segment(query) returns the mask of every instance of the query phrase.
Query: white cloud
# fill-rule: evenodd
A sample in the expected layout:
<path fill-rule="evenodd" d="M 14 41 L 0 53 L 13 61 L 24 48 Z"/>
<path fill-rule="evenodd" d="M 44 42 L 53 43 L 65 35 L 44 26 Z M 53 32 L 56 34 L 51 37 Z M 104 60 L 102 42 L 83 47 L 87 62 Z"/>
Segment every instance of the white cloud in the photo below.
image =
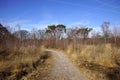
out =
<path fill-rule="evenodd" d="M 90 24 L 90 21 L 86 20 L 82 20 L 84 21 L 77 21 L 67 25 L 67 26 L 72 27 L 79 27 L 81 25 L 85 25 L 86 26 Z"/>
<path fill-rule="evenodd" d="M 120 13 L 119 10 L 115 10 L 120 8 L 117 4 L 116 6 L 116 1 L 114 0 L 95 0 L 98 4 L 99 2 L 99 8 L 97 7 L 93 9 L 102 9 L 102 12 L 109 11 L 110 12 L 119 14 Z M 108 7 L 110 9 L 105 9 L 104 7 Z"/>
<path fill-rule="evenodd" d="M 99 26 L 95 27 L 93 27 L 93 31 L 100 32 L 101 32 L 101 27 Z"/>
<path fill-rule="evenodd" d="M 115 9 L 120 7 L 113 4 L 116 4 L 116 1 L 112 0 L 106 0 L 108 1 L 104 0 L 94 0 L 99 3 L 103 6 L 105 6 L 110 7 Z"/>
<path fill-rule="evenodd" d="M 17 20 L 19 21 L 15 21 L 4 23 L 7 25 L 11 25 L 9 26 L 13 27 L 17 24 L 24 24 L 29 23 L 29 20 Z"/>
<path fill-rule="evenodd" d="M 61 3 L 61 4 L 70 5 L 70 6 L 81 6 L 80 4 L 77 3 L 74 3 L 69 1 L 65 1 L 65 0 L 49 0 L 49 1 L 56 2 L 56 3 Z M 82 6 L 83 6 L 83 5 Z"/>
<path fill-rule="evenodd" d="M 15 30 L 18 30 L 18 27 L 15 25 L 19 24 L 20 25 L 20 29 L 22 29 L 30 31 L 34 28 L 37 29 L 43 29 L 47 28 L 48 25 L 54 24 L 58 24 L 58 22 L 56 21 L 48 20 L 44 20 L 37 23 L 32 23 L 32 21 L 28 20 L 17 20 L 19 21 L 6 22 L 2 22 L 2 23 L 5 27 L 6 25 L 9 26 Z"/>
<path fill-rule="evenodd" d="M 92 27 L 93 30 L 90 32 L 89 36 L 90 38 L 93 34 L 100 33 L 98 34 L 102 35 L 101 27 L 99 26 L 95 26 L 97 27 Z"/>
<path fill-rule="evenodd" d="M 12 18 L 9 20 L 3 20 L 5 21 L 1 20 L 0 21 L 4 26 L 6 25 L 9 26 L 13 28 L 15 28 L 16 25 L 19 24 L 22 30 L 23 29 L 30 31 L 34 28 L 39 29 L 44 29 L 49 25 L 53 24 L 57 24 L 58 22 L 55 18 L 55 16 L 54 16 L 49 12 L 50 11 L 44 8 L 41 12 L 41 19 L 39 21 L 35 22 L 34 19 L 32 22 L 32 19 L 28 20 L 24 19 L 21 19 L 21 16 L 26 14 L 23 14 L 14 18 Z"/>

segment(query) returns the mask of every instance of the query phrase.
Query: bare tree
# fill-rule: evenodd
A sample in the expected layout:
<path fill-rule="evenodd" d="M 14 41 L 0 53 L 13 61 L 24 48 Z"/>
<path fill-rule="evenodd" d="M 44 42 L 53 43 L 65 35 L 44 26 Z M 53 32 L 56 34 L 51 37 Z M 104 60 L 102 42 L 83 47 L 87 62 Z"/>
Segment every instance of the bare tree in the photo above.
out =
<path fill-rule="evenodd" d="M 31 31 L 31 39 L 35 39 L 33 40 L 37 39 L 37 29 L 33 28 Z"/>
<path fill-rule="evenodd" d="M 67 29 L 66 33 L 68 37 L 68 39 L 76 39 L 77 37 L 76 33 L 78 29 L 79 28 L 71 28 Z"/>
<path fill-rule="evenodd" d="M 28 38 L 29 34 L 30 33 L 26 30 L 20 30 L 13 33 L 13 34 L 21 40 L 21 41 Z"/>
<path fill-rule="evenodd" d="M 113 39 L 113 43 L 114 41 L 115 45 L 118 45 L 119 43 L 118 39 L 120 38 L 120 31 L 119 26 L 115 25 L 113 25 L 113 27 L 111 36 Z"/>
<path fill-rule="evenodd" d="M 101 26 L 103 34 L 103 37 L 109 37 L 109 29 L 110 23 L 108 22 L 104 22 Z"/>
<path fill-rule="evenodd" d="M 95 38 L 97 38 L 98 39 L 102 37 L 103 36 L 99 33 L 101 32 L 93 31 L 92 32 L 92 36 L 90 37 Z"/>
<path fill-rule="evenodd" d="M 37 33 L 38 39 L 44 39 L 45 37 L 45 30 L 38 30 Z"/>
<path fill-rule="evenodd" d="M 103 36 L 104 40 L 105 38 L 105 44 L 107 42 L 107 38 L 109 38 L 110 34 L 109 36 L 110 30 L 109 29 L 110 23 L 109 22 L 105 22 L 101 25 Z"/>

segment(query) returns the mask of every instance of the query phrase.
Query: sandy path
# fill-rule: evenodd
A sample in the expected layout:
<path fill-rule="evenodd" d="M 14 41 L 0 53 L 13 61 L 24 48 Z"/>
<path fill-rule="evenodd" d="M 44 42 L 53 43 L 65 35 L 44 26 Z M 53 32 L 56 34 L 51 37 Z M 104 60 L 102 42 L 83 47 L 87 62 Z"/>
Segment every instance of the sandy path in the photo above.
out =
<path fill-rule="evenodd" d="M 43 74 L 45 73 L 41 72 L 41 71 L 40 67 L 36 68 L 38 69 L 26 77 L 21 80 L 88 80 L 77 67 L 73 65 L 66 55 L 63 53 L 52 50 L 47 50 L 49 49 L 45 50 L 50 53 L 52 57 L 51 56 L 51 60 L 52 68 L 51 68 L 49 73 L 44 75 Z"/>
<path fill-rule="evenodd" d="M 52 70 L 50 74 L 51 78 L 51 80 L 88 80 L 77 67 L 75 67 L 64 53 L 59 52 L 52 50 L 45 50 L 48 51 L 52 54 L 53 58 L 53 66 Z"/>

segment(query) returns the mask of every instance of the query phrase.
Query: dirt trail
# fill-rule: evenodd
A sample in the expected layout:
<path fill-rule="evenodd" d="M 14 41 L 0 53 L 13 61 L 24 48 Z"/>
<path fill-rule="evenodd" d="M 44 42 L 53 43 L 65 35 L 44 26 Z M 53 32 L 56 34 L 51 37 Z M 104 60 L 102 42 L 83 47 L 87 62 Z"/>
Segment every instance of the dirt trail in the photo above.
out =
<path fill-rule="evenodd" d="M 73 65 L 66 55 L 63 53 L 52 50 L 47 50 L 49 49 L 45 50 L 52 56 L 50 60 L 52 60 L 49 62 L 53 65 L 52 66 L 50 70 L 47 74 L 43 75 L 45 73 L 41 72 L 40 68 L 42 67 L 38 67 L 37 70 L 30 75 L 25 78 L 27 79 L 21 79 L 24 80 L 88 80 L 77 67 Z M 48 71 L 47 68 L 46 71 Z"/>
<path fill-rule="evenodd" d="M 77 67 L 75 67 L 64 53 L 59 52 L 52 50 L 45 50 L 48 51 L 52 54 L 53 60 L 53 66 L 50 76 L 51 76 L 51 80 L 88 80 Z"/>

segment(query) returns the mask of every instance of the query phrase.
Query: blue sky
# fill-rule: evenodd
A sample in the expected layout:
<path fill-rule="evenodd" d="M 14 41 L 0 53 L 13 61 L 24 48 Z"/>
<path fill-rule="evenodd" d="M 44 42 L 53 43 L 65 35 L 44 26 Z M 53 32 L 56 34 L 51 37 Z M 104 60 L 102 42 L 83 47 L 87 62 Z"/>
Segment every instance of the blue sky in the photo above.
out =
<path fill-rule="evenodd" d="M 120 0 L 0 0 L 0 23 L 2 23 L 5 25 L 10 25 L 11 27 L 15 27 L 16 24 L 20 24 L 21 28 L 29 30 L 33 28 L 39 28 L 41 29 L 47 27 L 47 25 L 54 24 L 64 24 L 68 26 L 66 27 L 71 27 L 71 26 L 75 27 L 76 25 L 83 24 L 89 27 L 93 27 L 94 28 L 99 29 L 99 26 L 105 21 L 112 22 L 110 23 L 120 25 Z"/>

